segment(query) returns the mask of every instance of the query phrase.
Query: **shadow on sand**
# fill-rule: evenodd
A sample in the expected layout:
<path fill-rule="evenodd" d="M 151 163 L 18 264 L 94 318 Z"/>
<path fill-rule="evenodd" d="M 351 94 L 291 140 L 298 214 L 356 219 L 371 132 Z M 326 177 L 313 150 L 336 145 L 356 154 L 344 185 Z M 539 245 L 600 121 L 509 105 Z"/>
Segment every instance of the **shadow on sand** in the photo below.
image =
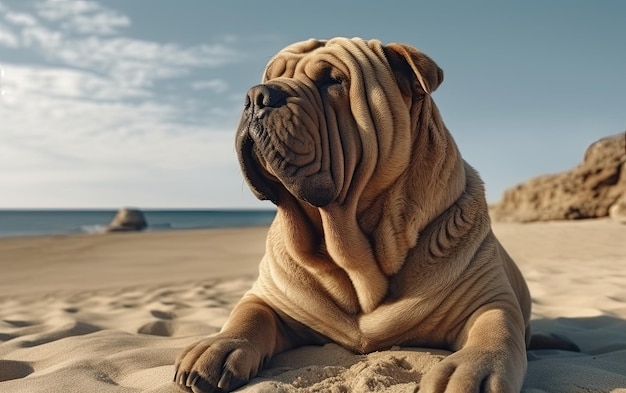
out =
<path fill-rule="evenodd" d="M 581 392 L 612 392 L 616 390 L 626 389 L 626 320 L 611 316 L 605 316 L 570 318 L 544 319 L 533 320 L 531 324 L 534 332 L 541 332 L 559 335 L 570 340 L 580 348 L 580 352 L 547 349 L 533 350 L 528 350 L 528 371 L 524 386 L 523 392 L 551 392 L 558 391 Z M 555 386 L 555 381 L 559 381 L 559 386 Z"/>

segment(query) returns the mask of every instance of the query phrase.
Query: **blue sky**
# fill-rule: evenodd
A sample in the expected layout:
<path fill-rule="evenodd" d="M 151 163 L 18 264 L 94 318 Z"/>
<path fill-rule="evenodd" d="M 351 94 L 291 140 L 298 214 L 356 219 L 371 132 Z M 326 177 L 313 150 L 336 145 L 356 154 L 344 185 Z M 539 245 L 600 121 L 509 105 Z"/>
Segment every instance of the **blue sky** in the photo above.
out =
<path fill-rule="evenodd" d="M 272 207 L 268 202 L 256 202 L 240 175 L 233 140 L 246 89 L 259 82 L 265 64 L 274 53 L 290 43 L 312 37 L 355 36 L 412 44 L 430 55 L 445 72 L 445 80 L 433 96 L 465 159 L 478 169 L 485 182 L 490 203 L 498 200 L 505 189 L 534 176 L 571 169 L 582 159 L 586 146 L 599 138 L 626 130 L 626 1 L 391 1 L 387 2 L 339 1 L 181 1 L 147 0 L 64 1 L 0 0 L 0 208 L 116 208 L 122 206 L 187 208 Z"/>

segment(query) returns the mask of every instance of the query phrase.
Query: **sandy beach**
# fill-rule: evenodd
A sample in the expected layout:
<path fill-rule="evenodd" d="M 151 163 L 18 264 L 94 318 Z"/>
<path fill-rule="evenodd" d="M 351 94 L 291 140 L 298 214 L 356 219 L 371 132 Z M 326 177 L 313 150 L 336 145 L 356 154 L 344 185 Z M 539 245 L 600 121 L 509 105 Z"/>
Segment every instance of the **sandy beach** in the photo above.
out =
<path fill-rule="evenodd" d="M 193 342 L 220 329 L 236 301 L 252 285 L 264 247 L 266 228 L 233 229 L 59 236 L 0 239 L 0 392 L 180 392 L 172 382 L 176 353 Z M 494 223 L 494 232 L 518 264 L 528 282 L 533 298 L 533 327 L 537 330 L 561 334 L 573 340 L 581 349 L 580 353 L 550 350 L 530 351 L 528 372 L 523 393 L 626 392 L 626 227 L 608 219 L 525 224 Z M 277 356 L 269 367 L 239 391 L 246 392 L 415 392 L 421 375 L 446 355 L 446 351 L 398 347 L 366 355 L 355 355 L 333 344 L 322 347 L 304 347 Z"/>

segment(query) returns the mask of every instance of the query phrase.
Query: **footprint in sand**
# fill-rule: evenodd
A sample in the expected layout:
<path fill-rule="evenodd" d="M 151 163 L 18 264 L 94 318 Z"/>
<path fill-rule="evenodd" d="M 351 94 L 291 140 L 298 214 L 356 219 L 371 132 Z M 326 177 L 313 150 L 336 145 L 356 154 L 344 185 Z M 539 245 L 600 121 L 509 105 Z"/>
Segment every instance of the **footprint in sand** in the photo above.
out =
<path fill-rule="evenodd" d="M 34 322 L 25 321 L 19 320 L 3 320 L 1 321 L 11 326 L 12 327 L 18 327 L 18 328 L 31 326 L 36 323 Z"/>
<path fill-rule="evenodd" d="M 165 311 L 155 310 L 151 310 L 150 312 L 152 316 L 161 320 L 171 320 L 175 318 L 176 316 L 174 313 Z"/>
<path fill-rule="evenodd" d="M 86 323 L 74 321 L 54 329 L 37 335 L 37 337 L 31 340 L 24 340 L 19 344 L 23 347 L 33 347 L 44 344 L 64 338 L 74 336 L 86 335 L 101 330 L 99 327 Z"/>
<path fill-rule="evenodd" d="M 31 374 L 34 370 L 28 363 L 19 361 L 7 360 L 0 360 L 0 382 L 16 379 L 23 378 Z"/>
<path fill-rule="evenodd" d="M 174 327 L 171 321 L 158 320 L 158 321 L 148 323 L 142 326 L 138 329 L 138 333 L 151 335 L 168 337 L 172 336 L 174 331 Z"/>

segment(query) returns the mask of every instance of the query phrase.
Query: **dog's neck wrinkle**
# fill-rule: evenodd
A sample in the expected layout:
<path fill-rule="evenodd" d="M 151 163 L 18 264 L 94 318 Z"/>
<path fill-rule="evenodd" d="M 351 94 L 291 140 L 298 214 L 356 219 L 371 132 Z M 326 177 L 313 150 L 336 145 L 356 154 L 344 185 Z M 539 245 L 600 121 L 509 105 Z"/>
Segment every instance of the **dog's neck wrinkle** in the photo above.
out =
<path fill-rule="evenodd" d="M 287 250 L 290 255 L 299 256 L 315 255 L 320 253 L 324 241 L 323 236 L 322 221 L 317 209 L 306 203 L 298 200 L 294 197 L 287 193 L 287 196 L 282 198 L 278 206 L 275 223 L 284 227 Z"/>
<path fill-rule="evenodd" d="M 432 99 L 427 97 L 415 102 L 412 109 L 414 122 L 411 126 L 416 130 L 412 157 L 406 171 L 389 187 L 375 198 L 366 199 L 359 207 L 358 221 L 361 228 L 369 237 L 381 270 L 389 277 L 395 275 L 402 267 L 409 251 L 416 245 L 421 232 L 427 225 L 452 205 L 462 195 L 466 183 L 465 164 L 452 137 L 446 128 Z"/>
<path fill-rule="evenodd" d="M 344 271 L 349 277 L 355 292 L 362 312 L 370 314 L 383 301 L 387 294 L 388 288 L 388 279 L 381 270 L 370 240 L 366 234 L 362 232 L 356 218 L 355 207 L 330 206 L 320 210 L 323 225 L 324 237 L 327 252 L 332 261 Z"/>
<path fill-rule="evenodd" d="M 355 315 L 362 311 L 356 291 L 347 272 L 337 263 L 329 251 L 321 216 L 319 210 L 304 202 L 298 201 L 294 198 L 283 199 L 284 203 L 278 206 L 277 217 L 272 226 L 282 227 L 279 233 L 283 235 L 273 240 L 268 237 L 268 241 L 282 243 L 290 259 L 299 266 L 309 272 L 311 276 L 326 293 L 333 302 L 348 315 Z"/>
<path fill-rule="evenodd" d="M 289 195 L 281 195 L 276 218 L 273 224 L 282 227 L 281 233 L 286 236 L 282 239 L 267 239 L 271 241 L 283 242 L 286 251 L 293 261 L 311 273 L 331 297 L 336 304 L 349 314 L 368 313 L 374 310 L 383 300 L 387 294 L 388 280 L 380 269 L 368 237 L 361 230 L 356 219 L 356 206 L 332 204 L 324 208 L 316 208 Z"/>
<path fill-rule="evenodd" d="M 451 250 L 457 247 L 462 242 L 467 239 L 468 234 L 481 237 L 486 236 L 490 227 L 489 222 L 488 208 L 483 187 L 477 172 L 466 163 L 464 163 L 467 182 L 463 191 L 450 207 L 445 210 L 431 222 L 425 230 L 430 236 L 424 239 L 424 244 L 433 260 L 444 258 L 450 254 Z M 481 217 L 486 218 L 481 221 Z"/>

